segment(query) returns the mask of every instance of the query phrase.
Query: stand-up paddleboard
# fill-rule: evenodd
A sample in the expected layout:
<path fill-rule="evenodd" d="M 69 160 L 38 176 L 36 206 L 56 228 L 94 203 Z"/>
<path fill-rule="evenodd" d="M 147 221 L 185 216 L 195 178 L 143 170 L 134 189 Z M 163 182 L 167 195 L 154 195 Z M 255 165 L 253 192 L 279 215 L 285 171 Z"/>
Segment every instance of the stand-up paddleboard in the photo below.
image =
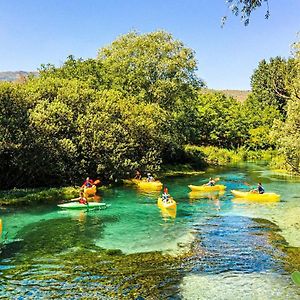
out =
<path fill-rule="evenodd" d="M 58 204 L 58 207 L 65 209 L 82 209 L 99 208 L 106 208 L 107 206 L 107 204 L 106 203 L 90 202 L 87 204 L 83 204 L 76 202 L 70 202 L 68 203 Z"/>

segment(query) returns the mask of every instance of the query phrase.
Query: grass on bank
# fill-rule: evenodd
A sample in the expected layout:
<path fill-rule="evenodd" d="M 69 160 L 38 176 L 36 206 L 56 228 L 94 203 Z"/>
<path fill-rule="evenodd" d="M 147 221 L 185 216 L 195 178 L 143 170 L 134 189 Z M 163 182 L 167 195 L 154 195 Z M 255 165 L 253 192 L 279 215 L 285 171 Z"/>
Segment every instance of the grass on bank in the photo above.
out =
<path fill-rule="evenodd" d="M 206 172 L 202 170 L 197 170 L 190 164 L 179 164 L 171 165 L 167 164 L 169 165 L 163 165 L 160 174 L 160 176 L 165 177 L 185 176 L 189 176 L 202 174 Z"/>
<path fill-rule="evenodd" d="M 78 197 L 79 192 L 79 188 L 71 187 L 60 187 L 62 188 L 32 189 L 14 189 L 6 191 L 0 191 L 0 206 L 14 205 L 14 206 L 35 204 L 38 203 L 42 203 L 61 200 L 68 200 L 75 197 Z"/>
<path fill-rule="evenodd" d="M 187 145 L 185 148 L 185 152 L 188 159 L 191 160 L 192 164 L 207 166 L 210 165 L 221 166 L 226 165 L 232 163 L 237 163 L 247 161 L 271 161 L 273 157 L 275 157 L 277 153 L 275 150 L 248 150 L 244 148 L 241 148 L 234 150 L 220 148 L 213 146 L 201 146 Z"/>

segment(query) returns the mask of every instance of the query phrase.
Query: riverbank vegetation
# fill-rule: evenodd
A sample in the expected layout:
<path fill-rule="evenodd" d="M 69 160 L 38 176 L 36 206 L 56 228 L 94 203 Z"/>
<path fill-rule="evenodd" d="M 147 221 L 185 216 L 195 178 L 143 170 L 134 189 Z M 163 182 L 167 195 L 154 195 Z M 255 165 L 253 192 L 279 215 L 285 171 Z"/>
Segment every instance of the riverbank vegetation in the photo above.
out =
<path fill-rule="evenodd" d="M 74 187 L 64 187 L 60 188 L 51 188 L 43 189 L 39 188 L 23 189 L 14 189 L 7 191 L 0 191 L 0 206 L 13 205 L 15 206 L 30 205 L 31 203 L 35 205 L 38 203 L 48 203 L 52 201 L 55 202 L 65 200 L 69 200 L 73 198 L 78 197 L 78 188 Z"/>
<path fill-rule="evenodd" d="M 288 60 L 277 58 L 260 62 L 252 77 L 252 92 L 244 103 L 220 93 L 202 93 L 203 80 L 198 77 L 196 59 L 193 51 L 164 30 L 145 34 L 129 33 L 118 38 L 110 45 L 101 49 L 95 59 L 75 59 L 72 55 L 59 67 L 43 64 L 38 78 L 29 78 L 21 83 L 0 83 L 0 188 L 52 186 L 78 184 L 87 174 L 108 181 L 128 177 L 138 168 L 146 172 L 158 172 L 163 165 L 192 164 L 199 168 L 208 163 L 220 164 L 243 159 L 264 159 L 277 149 L 282 158 L 280 167 L 300 173 L 299 100 L 299 49 L 295 48 L 295 56 Z"/>

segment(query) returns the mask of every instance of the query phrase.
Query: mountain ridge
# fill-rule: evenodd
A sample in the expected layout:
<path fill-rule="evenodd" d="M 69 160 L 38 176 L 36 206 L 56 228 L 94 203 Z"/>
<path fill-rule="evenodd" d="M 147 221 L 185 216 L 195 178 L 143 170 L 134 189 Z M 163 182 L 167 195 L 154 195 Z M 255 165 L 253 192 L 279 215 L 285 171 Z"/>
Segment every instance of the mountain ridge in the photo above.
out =
<path fill-rule="evenodd" d="M 38 74 L 38 72 L 36 71 L 25 71 L 19 70 L 21 71 L 4 71 L 0 72 L 0 81 L 6 81 L 11 82 L 16 81 L 24 77 L 31 75 L 37 76 Z"/>

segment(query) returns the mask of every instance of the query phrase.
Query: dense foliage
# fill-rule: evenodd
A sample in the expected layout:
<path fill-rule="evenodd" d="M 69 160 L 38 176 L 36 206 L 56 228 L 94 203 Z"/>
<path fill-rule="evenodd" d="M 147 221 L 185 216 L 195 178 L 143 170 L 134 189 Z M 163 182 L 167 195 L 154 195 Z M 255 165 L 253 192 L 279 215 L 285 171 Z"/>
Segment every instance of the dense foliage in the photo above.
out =
<path fill-rule="evenodd" d="M 205 145 L 212 145 L 227 148 L 236 148 L 243 145 L 248 136 L 248 122 L 243 112 L 243 104 L 239 102 L 234 98 L 228 97 L 221 93 L 200 93 L 198 98 L 197 107 L 197 135 L 196 144 Z"/>
<path fill-rule="evenodd" d="M 61 67 L 50 65 L 42 66 L 39 78 L 31 78 L 21 83 L 0 83 L 0 184 L 2 188 L 38 186 L 78 183 L 85 175 L 111 180 L 132 175 L 135 169 L 139 168 L 145 172 L 157 172 L 163 164 L 199 161 L 198 166 L 203 165 L 205 153 L 203 146 L 211 146 L 235 150 L 242 147 L 243 151 L 266 149 L 278 145 L 294 170 L 299 172 L 299 75 L 296 64 L 297 59 L 286 61 L 274 58 L 277 76 L 275 80 L 284 84 L 287 99 L 284 104 L 272 88 L 266 88 L 274 62 L 260 64 L 253 77 L 253 92 L 244 103 L 220 93 L 202 92 L 203 83 L 196 75 L 197 66 L 193 52 L 166 32 L 159 31 L 154 33 L 144 34 L 130 33 L 117 39 L 109 46 L 101 49 L 96 59 L 75 59 L 71 55 Z M 286 121 L 270 134 L 274 119 L 283 122 L 286 115 Z M 290 79 L 287 65 L 293 62 L 293 80 Z M 186 143 L 201 147 L 199 148 L 185 148 Z M 280 74 L 277 68 L 279 63 L 285 66 Z M 219 153 L 217 148 L 207 148 Z"/>
<path fill-rule="evenodd" d="M 286 118 L 285 122 L 277 120 L 274 125 L 273 137 L 278 147 L 280 152 L 283 156 L 284 160 L 284 166 L 279 166 L 289 170 L 295 173 L 300 173 L 300 44 L 299 42 L 294 45 L 295 51 L 295 71 L 293 79 L 289 86 L 290 92 L 290 96 L 287 101 L 287 109 Z"/>
<path fill-rule="evenodd" d="M 87 174 L 108 179 L 119 178 L 133 172 L 137 168 L 151 172 L 159 170 L 161 163 L 171 161 L 179 157 L 183 145 L 191 135 L 192 122 L 196 111 L 193 107 L 198 91 L 203 84 L 196 76 L 196 63 L 193 52 L 167 33 L 160 31 L 142 35 L 133 32 L 121 37 L 107 47 L 100 50 L 98 59 L 78 60 L 70 56 L 62 66 L 58 68 L 52 65 L 42 65 L 39 78 L 32 78 L 23 84 L 0 84 L 0 105 L 1 109 L 0 122 L 1 139 L 0 144 L 0 179 L 1 187 L 52 185 L 66 183 L 74 183 Z"/>
<path fill-rule="evenodd" d="M 296 64 L 295 59 L 291 58 L 287 60 L 280 57 L 274 57 L 276 58 L 271 58 L 269 62 L 263 60 L 259 63 L 258 67 L 254 72 L 251 78 L 251 83 L 253 95 L 260 101 L 263 106 L 272 106 L 279 110 L 284 117 L 286 113 L 286 104 L 288 100 L 291 96 L 291 85 L 297 72 Z"/>

